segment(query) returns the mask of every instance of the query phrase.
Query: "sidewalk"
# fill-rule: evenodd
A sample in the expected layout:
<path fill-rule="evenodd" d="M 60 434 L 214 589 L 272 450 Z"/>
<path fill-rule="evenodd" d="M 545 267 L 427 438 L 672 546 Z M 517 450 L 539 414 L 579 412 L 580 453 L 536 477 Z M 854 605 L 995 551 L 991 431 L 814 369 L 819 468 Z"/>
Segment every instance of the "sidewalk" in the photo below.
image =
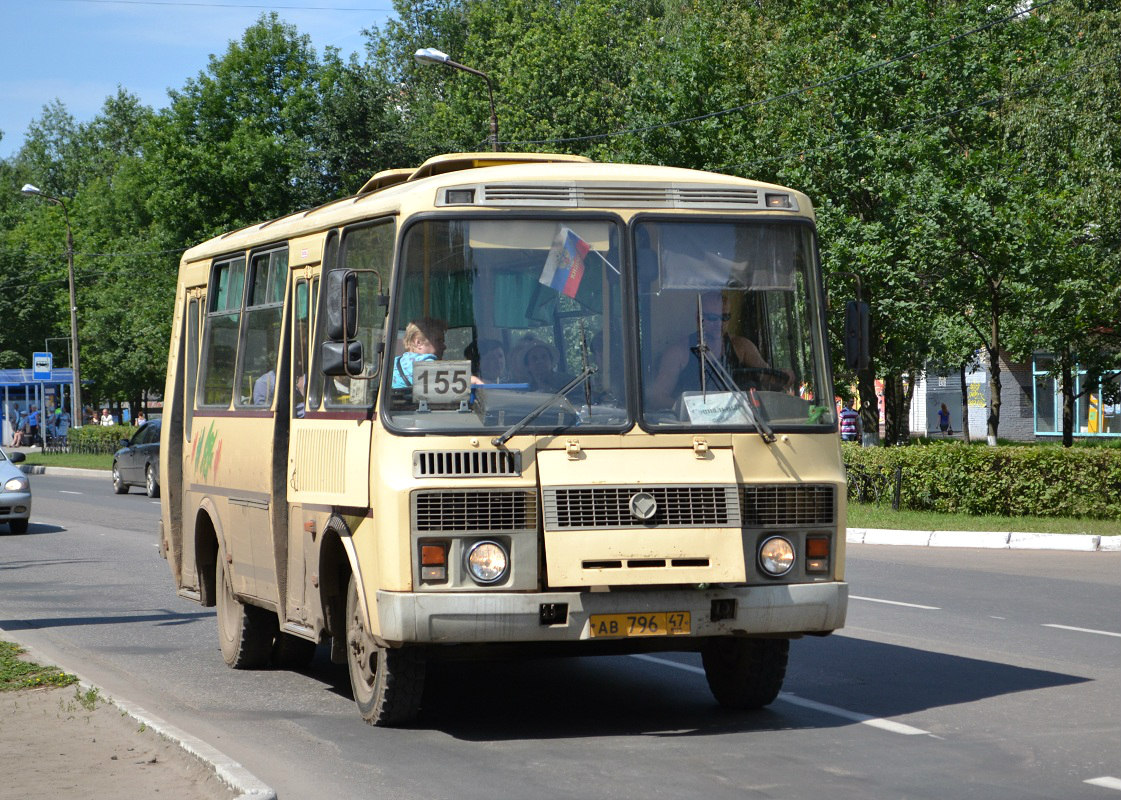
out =
<path fill-rule="evenodd" d="M 0 727 L 5 745 L 0 750 L 0 775 L 4 775 L 0 798 L 35 800 L 80 797 L 90 800 L 118 800 L 124 797 L 159 797 L 168 800 L 276 800 L 276 793 L 239 765 L 213 747 L 127 701 L 107 696 L 97 687 L 81 679 L 81 673 L 16 642 L 29 651 L 22 657 L 42 665 L 53 665 L 80 678 L 80 684 L 62 688 L 27 689 L 0 693 Z M 11 632 L 0 630 L 0 638 L 17 641 Z"/>

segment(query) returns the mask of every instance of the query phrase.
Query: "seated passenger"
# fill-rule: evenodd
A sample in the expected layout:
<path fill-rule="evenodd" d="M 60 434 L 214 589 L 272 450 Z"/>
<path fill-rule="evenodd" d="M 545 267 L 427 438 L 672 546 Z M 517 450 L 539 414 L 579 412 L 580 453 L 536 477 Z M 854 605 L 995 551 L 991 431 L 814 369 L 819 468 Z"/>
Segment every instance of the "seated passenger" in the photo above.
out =
<path fill-rule="evenodd" d="M 501 342 L 494 339 L 481 339 L 468 345 L 464 355 L 471 360 L 474 374 L 472 382 L 476 384 L 499 384 L 508 380 L 506 367 L 507 363 L 505 351 Z"/>
<path fill-rule="evenodd" d="M 439 319 L 424 317 L 410 322 L 406 327 L 404 339 L 405 352 L 394 360 L 392 380 L 392 388 L 399 389 L 410 388 L 413 384 L 414 365 L 418 361 L 431 361 L 441 359 L 445 350 L 445 335 L 447 323 Z"/>
<path fill-rule="evenodd" d="M 515 368 L 519 371 L 515 378 L 519 382 L 528 383 L 533 391 L 554 392 L 564 387 L 568 380 L 565 376 L 557 371 L 559 359 L 555 348 L 544 341 L 528 334 L 516 345 Z"/>

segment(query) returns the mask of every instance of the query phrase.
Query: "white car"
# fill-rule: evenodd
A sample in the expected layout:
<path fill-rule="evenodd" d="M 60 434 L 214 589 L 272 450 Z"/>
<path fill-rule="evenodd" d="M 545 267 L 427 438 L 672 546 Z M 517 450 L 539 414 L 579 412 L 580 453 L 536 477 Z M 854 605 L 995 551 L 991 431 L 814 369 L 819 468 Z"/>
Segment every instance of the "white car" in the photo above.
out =
<path fill-rule="evenodd" d="M 0 449 L 0 524 L 7 523 L 11 533 L 16 534 L 27 533 L 32 503 L 30 483 L 27 477 L 15 464 L 25 459 L 24 453 L 13 452 L 10 456 Z"/>

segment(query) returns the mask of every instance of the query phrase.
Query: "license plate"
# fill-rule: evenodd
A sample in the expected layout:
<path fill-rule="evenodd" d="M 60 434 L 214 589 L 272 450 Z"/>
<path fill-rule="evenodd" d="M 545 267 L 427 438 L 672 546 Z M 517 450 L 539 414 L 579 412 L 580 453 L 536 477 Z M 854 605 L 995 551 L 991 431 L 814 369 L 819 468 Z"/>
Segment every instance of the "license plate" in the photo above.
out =
<path fill-rule="evenodd" d="M 590 636 L 595 638 L 686 635 L 690 633 L 690 612 L 652 612 L 654 613 L 612 614 L 590 615 Z"/>

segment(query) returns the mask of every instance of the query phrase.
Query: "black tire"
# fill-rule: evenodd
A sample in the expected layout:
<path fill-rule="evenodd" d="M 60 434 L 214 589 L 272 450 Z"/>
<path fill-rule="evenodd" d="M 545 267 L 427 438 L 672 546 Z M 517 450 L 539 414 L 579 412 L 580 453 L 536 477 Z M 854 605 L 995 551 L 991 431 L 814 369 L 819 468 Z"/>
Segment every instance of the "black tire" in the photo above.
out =
<path fill-rule="evenodd" d="M 124 482 L 120 474 L 118 464 L 114 461 L 112 469 L 112 481 L 113 489 L 116 494 L 123 494 L 128 493 L 129 488 L 127 483 Z"/>
<path fill-rule="evenodd" d="M 720 705 L 726 708 L 738 710 L 750 710 L 762 708 L 774 701 L 782 687 L 788 661 L 789 639 L 747 639 L 726 637 L 708 640 L 702 648 L 702 660 L 710 690 Z"/>
<path fill-rule="evenodd" d="M 278 623 L 275 614 L 258 607 L 242 603 L 234 594 L 223 552 L 219 551 L 216 572 L 216 605 L 219 639 L 223 658 L 227 665 L 235 669 L 251 669 L 266 666 L 272 653 L 273 643 L 277 633 Z"/>
<path fill-rule="evenodd" d="M 145 470 L 145 483 L 146 493 L 149 498 L 158 498 L 160 494 L 160 488 L 155 476 L 153 467 L 149 463 Z"/>
<path fill-rule="evenodd" d="M 281 631 L 275 638 L 271 656 L 271 663 L 278 668 L 299 670 L 309 666 L 316 652 L 316 643 Z"/>
<path fill-rule="evenodd" d="M 404 725 L 413 720 L 419 711 L 423 690 L 426 663 L 420 652 L 414 647 L 386 648 L 378 646 L 366 628 L 358 601 L 356 580 L 352 574 L 348 587 L 346 619 L 347 653 L 348 670 L 354 699 L 364 720 L 371 725 L 387 727 Z"/>
<path fill-rule="evenodd" d="M 11 534 L 19 535 L 27 533 L 29 524 L 29 520 L 25 519 L 13 519 L 8 521 L 9 528 Z"/>

